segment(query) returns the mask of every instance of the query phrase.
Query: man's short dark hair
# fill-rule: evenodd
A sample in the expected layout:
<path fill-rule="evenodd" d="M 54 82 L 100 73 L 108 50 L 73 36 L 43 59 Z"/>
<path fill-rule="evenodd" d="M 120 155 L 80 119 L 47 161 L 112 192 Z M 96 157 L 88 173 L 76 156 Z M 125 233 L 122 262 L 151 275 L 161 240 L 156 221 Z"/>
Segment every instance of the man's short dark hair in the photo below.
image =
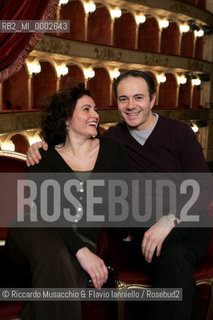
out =
<path fill-rule="evenodd" d="M 117 88 L 121 80 L 122 80 L 130 76 L 135 77 L 143 78 L 146 82 L 148 87 L 150 100 L 152 100 L 153 94 L 156 93 L 155 83 L 153 79 L 150 75 L 145 72 L 137 70 L 129 70 L 125 72 L 120 74 L 120 75 L 114 82 L 113 91 L 114 89 L 114 95 L 117 101 Z"/>

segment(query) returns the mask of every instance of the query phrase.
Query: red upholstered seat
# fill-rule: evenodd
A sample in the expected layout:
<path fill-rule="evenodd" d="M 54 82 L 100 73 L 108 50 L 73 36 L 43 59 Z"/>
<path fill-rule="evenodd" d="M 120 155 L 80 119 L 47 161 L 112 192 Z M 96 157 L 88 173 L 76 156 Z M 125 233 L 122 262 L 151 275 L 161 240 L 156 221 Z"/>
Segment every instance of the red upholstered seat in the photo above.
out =
<path fill-rule="evenodd" d="M 26 286 L 27 280 L 22 273 L 22 275 L 15 269 L 13 264 L 4 253 L 4 249 L 3 245 L 0 249 L 0 257 L 1 261 L 0 268 L 0 287 L 2 288 L 17 287 L 21 287 L 22 282 L 22 286 Z M 25 172 L 26 170 L 25 160 L 25 156 L 21 154 L 4 151 L 0 151 L 0 173 L 16 173 Z M 24 303 L 21 301 L 13 302 L 9 302 L 11 301 L 6 302 L 0 301 L 0 320 L 7 320 L 19 318 L 21 315 L 21 311 L 23 307 Z M 6 239 L 8 230 L 7 228 L 0 227 L 0 239 L 1 241 Z M 6 190 L 9 196 L 10 190 Z"/>
<path fill-rule="evenodd" d="M 112 239 L 109 248 L 109 256 L 110 264 L 114 270 L 115 276 L 117 280 L 130 284 L 139 284 L 150 285 L 151 278 L 150 277 L 148 273 L 141 272 L 141 267 L 134 255 L 132 254 L 131 249 L 131 245 L 130 247 L 128 243 L 125 243 L 121 244 L 119 240 L 115 239 Z"/>
<path fill-rule="evenodd" d="M 24 303 L 20 301 L 15 301 L 17 302 L 1 302 L 0 305 L 0 319 L 3 320 L 8 320 L 15 319 L 21 316 L 21 311 L 23 307 Z"/>
<path fill-rule="evenodd" d="M 197 281 L 203 279 L 209 279 L 213 278 L 213 260 L 212 256 L 208 255 L 206 255 L 204 259 L 197 265 L 194 275 L 195 280 Z M 213 242 L 213 238 L 212 236 L 212 241 L 210 242 Z"/>
<path fill-rule="evenodd" d="M 27 158 L 24 155 L 20 154 L 14 152 L 14 153 L 6 151 L 0 151 L 0 173 L 16 173 L 25 172 L 26 170 L 25 158 Z M 8 232 L 7 228 L 1 228 L 0 226 L 0 240 L 6 239 L 7 233 Z M 10 192 L 10 190 L 5 190 L 6 192 Z M 7 187 L 5 186 L 4 186 L 5 188 Z"/>
<path fill-rule="evenodd" d="M 118 245 L 114 239 L 113 246 L 113 251 L 110 255 L 111 262 L 112 266 L 115 270 L 116 275 L 119 280 L 131 284 L 135 283 L 139 284 L 150 285 L 151 277 L 148 273 L 141 272 L 141 267 L 137 260 L 135 259 L 133 255 L 129 256 L 125 248 Z M 212 255 L 207 254 L 201 262 L 197 266 L 194 275 L 195 280 L 208 279 L 213 278 L 213 259 Z M 213 232 L 212 234 L 212 240 L 209 247 L 211 247 L 213 243 Z M 111 249 L 112 251 L 112 246 Z"/>
<path fill-rule="evenodd" d="M 25 157 L 21 155 L 20 158 L 15 158 L 10 157 L 8 152 L 4 152 L 4 154 L 1 150 L 0 157 L 1 155 L 0 164 L 0 172 L 25 172 L 26 170 Z M 18 155 L 16 154 L 18 153 L 14 153 L 14 156 Z"/>
<path fill-rule="evenodd" d="M 122 288 L 127 288 L 131 285 L 141 285 L 144 287 L 151 286 L 151 274 L 149 274 L 142 269 L 140 264 L 132 253 L 131 246 L 116 239 L 111 238 L 106 230 L 102 236 L 102 240 L 105 245 L 103 246 L 101 254 L 107 258 L 110 264 L 114 271 L 118 286 Z M 194 277 L 196 281 L 198 288 L 198 301 L 202 318 L 202 320 L 213 320 L 213 231 L 212 236 L 207 253 L 203 260 L 198 264 L 194 273 Z M 119 319 L 123 319 L 125 314 L 124 309 L 123 311 L 124 305 L 122 302 L 120 308 L 119 306 L 120 314 Z"/>

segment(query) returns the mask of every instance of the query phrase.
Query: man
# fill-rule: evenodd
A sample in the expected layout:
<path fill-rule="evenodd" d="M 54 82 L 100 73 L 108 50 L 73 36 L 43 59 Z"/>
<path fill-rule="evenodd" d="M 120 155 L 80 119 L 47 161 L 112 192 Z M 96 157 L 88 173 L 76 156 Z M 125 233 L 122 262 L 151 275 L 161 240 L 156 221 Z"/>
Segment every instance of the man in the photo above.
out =
<path fill-rule="evenodd" d="M 126 146 L 131 164 L 132 171 L 137 172 L 209 172 L 201 148 L 193 132 L 187 124 L 152 113 L 156 97 L 155 85 L 153 79 L 146 73 L 134 70 L 129 70 L 118 77 L 114 84 L 114 93 L 117 100 L 118 108 L 124 121 L 104 132 L 104 134 L 120 141 Z M 184 223 L 180 221 L 179 217 L 175 217 L 172 212 L 168 212 L 147 230 L 138 228 L 132 230 L 132 234 L 135 244 L 141 247 L 142 256 L 154 271 L 153 287 L 164 288 L 183 288 L 183 302 L 161 302 L 153 303 L 150 314 L 150 320 L 162 319 L 167 320 L 199 320 L 199 313 L 196 302 L 196 286 L 193 277 L 194 267 L 203 256 L 207 250 L 210 234 L 207 230 L 199 228 L 184 228 Z M 42 145 L 46 148 L 44 144 L 38 144 L 34 152 L 28 152 L 28 165 L 38 161 L 38 148 Z"/>

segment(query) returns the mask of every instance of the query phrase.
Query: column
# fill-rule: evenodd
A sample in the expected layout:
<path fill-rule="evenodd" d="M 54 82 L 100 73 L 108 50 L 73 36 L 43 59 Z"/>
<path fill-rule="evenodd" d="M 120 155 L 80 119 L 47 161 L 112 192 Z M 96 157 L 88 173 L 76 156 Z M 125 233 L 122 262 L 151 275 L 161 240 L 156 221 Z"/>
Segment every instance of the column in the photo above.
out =
<path fill-rule="evenodd" d="M 139 27 L 140 25 L 136 23 L 136 27 L 135 38 L 135 49 L 138 49 L 138 41 Z"/>
<path fill-rule="evenodd" d="M 113 46 L 114 38 L 114 20 L 115 22 L 114 18 L 111 18 L 110 31 L 110 45 Z"/>
<path fill-rule="evenodd" d="M 109 105 L 112 106 L 113 96 L 113 91 L 112 93 L 113 89 L 113 80 L 115 79 L 110 79 L 109 95 Z"/>
<path fill-rule="evenodd" d="M 210 98 L 210 108 L 213 109 L 213 89 L 211 85 Z M 213 83 L 213 73 L 212 71 L 210 78 L 211 83 Z"/>
<path fill-rule="evenodd" d="M 176 109 L 178 107 L 179 97 L 180 84 L 177 83 L 176 92 Z"/>
<path fill-rule="evenodd" d="M 202 105 L 204 107 L 209 107 L 210 97 L 210 89 L 211 91 L 210 85 L 210 81 L 208 82 L 202 82 L 201 91 L 200 101 L 200 105 Z"/>
<path fill-rule="evenodd" d="M 195 57 L 196 43 L 197 38 L 194 33 L 193 47 L 193 59 Z"/>
<path fill-rule="evenodd" d="M 161 83 L 157 82 L 156 93 L 157 91 L 156 101 L 156 105 L 160 104 L 159 103 L 159 92 L 160 84 Z"/>
<path fill-rule="evenodd" d="M 87 41 L 88 37 L 88 13 L 85 13 L 85 28 L 84 32 L 85 30 L 84 35 L 84 41 Z"/>
<path fill-rule="evenodd" d="M 3 88 L 2 82 L 0 82 L 0 112 L 2 110 L 3 100 L 3 92 L 2 88 Z"/>
<path fill-rule="evenodd" d="M 57 76 L 56 79 L 56 91 L 59 91 L 60 89 L 60 76 Z"/>
<path fill-rule="evenodd" d="M 61 5 L 59 5 L 57 6 L 56 15 L 56 20 L 59 21 L 60 19 L 60 15 Z M 58 30 L 57 29 L 56 35 L 59 36 L 60 35 L 60 31 Z"/>
<path fill-rule="evenodd" d="M 84 80 L 85 84 L 85 88 L 88 89 L 88 81 L 89 79 L 85 77 L 85 82 Z"/>
<path fill-rule="evenodd" d="M 181 56 L 181 47 L 183 34 L 180 30 L 179 42 L 178 49 L 179 56 L 180 54 Z"/>
<path fill-rule="evenodd" d="M 28 74 L 28 108 L 29 110 L 32 109 L 32 74 Z"/>
<path fill-rule="evenodd" d="M 194 86 L 191 82 L 191 88 L 190 101 L 190 110 L 192 108 L 193 102 L 193 96 Z"/>
<path fill-rule="evenodd" d="M 158 53 L 160 53 L 161 47 L 161 42 L 162 30 L 163 29 L 159 28 L 159 32 L 158 43 Z"/>
<path fill-rule="evenodd" d="M 56 15 L 56 20 L 59 21 L 60 19 L 60 12 L 61 6 L 59 5 L 57 6 Z"/>

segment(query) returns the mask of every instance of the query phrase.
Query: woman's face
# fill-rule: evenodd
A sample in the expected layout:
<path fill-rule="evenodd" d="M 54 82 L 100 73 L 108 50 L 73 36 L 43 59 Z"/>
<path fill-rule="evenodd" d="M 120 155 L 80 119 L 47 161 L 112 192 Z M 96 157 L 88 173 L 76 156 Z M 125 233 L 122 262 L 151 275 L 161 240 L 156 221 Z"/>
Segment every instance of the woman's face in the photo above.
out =
<path fill-rule="evenodd" d="M 99 115 L 98 115 L 94 100 L 90 97 L 86 95 L 78 99 L 72 117 L 66 121 L 66 125 L 69 126 L 69 132 L 74 132 L 81 135 L 85 136 L 85 135 L 90 137 L 98 135 L 97 128 L 99 121 Z"/>

